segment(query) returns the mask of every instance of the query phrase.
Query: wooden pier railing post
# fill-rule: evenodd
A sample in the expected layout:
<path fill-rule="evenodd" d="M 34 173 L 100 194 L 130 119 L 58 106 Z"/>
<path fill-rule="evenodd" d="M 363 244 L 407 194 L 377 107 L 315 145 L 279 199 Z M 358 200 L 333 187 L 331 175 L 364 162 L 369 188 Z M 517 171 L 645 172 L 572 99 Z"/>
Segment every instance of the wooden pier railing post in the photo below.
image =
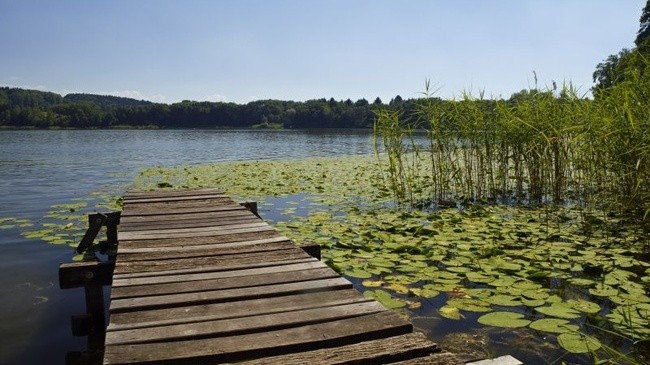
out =
<path fill-rule="evenodd" d="M 261 219 L 261 217 L 258 212 L 258 203 L 255 201 L 248 201 L 244 202 L 238 203 L 242 206 L 246 208 L 252 213 L 256 216 Z"/>
<path fill-rule="evenodd" d="M 304 252 L 308 254 L 310 256 L 319 260 L 321 260 L 321 249 L 320 245 L 313 243 L 309 244 L 305 244 L 300 246 Z"/>

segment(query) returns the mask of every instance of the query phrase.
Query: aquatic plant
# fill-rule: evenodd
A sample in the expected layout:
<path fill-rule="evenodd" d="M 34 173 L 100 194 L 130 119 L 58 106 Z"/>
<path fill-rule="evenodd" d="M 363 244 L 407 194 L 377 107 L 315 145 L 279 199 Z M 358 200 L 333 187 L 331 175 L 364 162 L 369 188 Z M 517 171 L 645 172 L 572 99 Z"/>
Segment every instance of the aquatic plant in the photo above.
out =
<path fill-rule="evenodd" d="M 388 192 L 377 158 L 371 155 L 340 158 L 317 158 L 288 161 L 255 161 L 147 169 L 141 172 L 133 187 L 141 189 L 157 189 L 158 183 L 165 182 L 175 188 L 218 186 L 236 198 L 259 199 L 261 216 L 273 220 L 274 226 L 298 243 L 318 243 L 322 247 L 323 260 L 354 282 L 359 289 L 391 308 L 409 312 L 435 303 L 435 312 L 426 314 L 446 321 L 468 320 L 490 314 L 478 323 L 496 323 L 490 317 L 502 315 L 513 320 L 504 323 L 522 325 L 524 330 L 543 334 L 548 342 L 571 351 L 578 349 L 580 338 L 593 354 L 582 355 L 610 359 L 620 358 L 614 352 L 650 337 L 649 297 L 645 290 L 650 280 L 650 265 L 645 254 L 648 240 L 642 228 L 594 208 L 587 214 L 577 206 L 556 205 L 539 208 L 511 205 L 472 204 L 456 209 L 393 209 L 394 196 Z M 419 183 L 427 178 L 429 164 L 423 163 L 415 181 Z M 593 223 L 589 229 L 585 229 L 585 216 Z M 385 154 L 379 160 L 386 165 Z"/>
<path fill-rule="evenodd" d="M 535 87 L 515 94 L 509 99 L 489 100 L 480 92 L 476 98 L 471 92 L 463 92 L 459 100 L 442 103 L 431 95 L 427 81 L 424 96 L 413 116 L 404 116 L 395 111 L 379 111 L 375 124 L 375 133 L 386 154 L 386 186 L 403 206 L 413 207 L 422 206 L 422 202 L 430 201 L 434 204 L 452 200 L 458 203 L 483 201 L 516 202 L 531 204 L 575 204 L 583 207 L 604 209 L 638 220 L 646 219 L 650 208 L 650 106 L 650 75 L 632 71 L 623 82 L 600 92 L 595 100 L 589 100 L 570 83 L 564 83 L 560 89 L 542 89 Z M 429 140 L 428 150 L 423 150 L 412 137 L 421 130 L 425 130 Z M 416 125 L 406 125 L 404 120 L 418 120 Z M 423 162 L 429 160 L 429 166 L 424 168 Z"/>

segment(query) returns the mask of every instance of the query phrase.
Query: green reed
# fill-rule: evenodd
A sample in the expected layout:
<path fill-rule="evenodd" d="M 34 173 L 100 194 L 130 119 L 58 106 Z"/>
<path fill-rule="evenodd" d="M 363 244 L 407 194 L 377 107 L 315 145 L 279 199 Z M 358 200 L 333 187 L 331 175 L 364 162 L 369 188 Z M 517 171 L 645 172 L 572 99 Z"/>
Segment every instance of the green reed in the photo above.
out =
<path fill-rule="evenodd" d="M 415 181 L 419 170 L 417 166 L 417 159 L 413 158 L 410 162 L 406 154 L 409 146 L 414 146 L 412 138 L 413 129 L 400 121 L 400 112 L 383 109 L 376 111 L 376 119 L 373 129 L 375 155 L 378 157 L 381 167 L 380 146 L 378 140 L 380 138 L 387 157 L 387 174 L 382 170 L 382 178 L 387 181 L 389 189 L 392 193 L 394 203 L 399 206 L 414 201 L 414 191 L 416 187 Z"/>
<path fill-rule="evenodd" d="M 422 200 L 445 201 L 515 201 L 536 205 L 573 203 L 582 207 L 597 206 L 635 217 L 650 216 L 650 75 L 632 70 L 624 81 L 609 89 L 600 91 L 594 100 L 586 98 L 570 83 L 565 83 L 558 89 L 529 89 L 516 94 L 508 100 L 487 100 L 481 92 L 476 96 L 464 91 L 458 100 L 444 101 L 432 97 L 427 81 L 424 98 L 418 100 L 417 111 L 407 119 L 418 121 L 412 125 L 405 125 L 404 116 L 397 111 L 384 110 L 377 113 L 374 135 L 382 141 L 388 156 L 387 177 L 396 202 L 403 205 L 418 205 Z M 417 149 L 413 140 L 414 130 L 426 130 L 430 145 L 426 152 Z"/>

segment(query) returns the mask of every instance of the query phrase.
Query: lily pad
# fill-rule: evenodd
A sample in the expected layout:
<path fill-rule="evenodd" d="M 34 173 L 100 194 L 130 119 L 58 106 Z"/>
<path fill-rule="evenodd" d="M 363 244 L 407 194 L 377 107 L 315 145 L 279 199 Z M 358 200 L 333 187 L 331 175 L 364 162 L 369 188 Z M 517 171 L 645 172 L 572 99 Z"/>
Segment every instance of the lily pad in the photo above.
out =
<path fill-rule="evenodd" d="M 485 299 L 490 303 L 495 305 L 506 306 L 519 306 L 523 304 L 518 300 L 518 298 L 517 297 L 509 295 L 501 294 L 497 294 Z"/>
<path fill-rule="evenodd" d="M 354 268 L 356 269 L 353 269 L 347 270 L 343 272 L 344 275 L 356 278 L 365 279 L 371 278 L 372 276 L 373 275 L 369 272 L 365 270 Z"/>
<path fill-rule="evenodd" d="M 541 299 L 534 299 L 520 298 L 522 304 L 528 307 L 538 307 L 543 305 L 547 302 L 545 300 Z"/>
<path fill-rule="evenodd" d="M 536 300 L 542 300 L 547 298 L 550 296 L 547 289 L 530 289 L 528 290 L 523 290 L 522 295 L 526 298 Z"/>
<path fill-rule="evenodd" d="M 410 291 L 413 295 L 424 298 L 433 298 L 439 295 L 440 291 L 431 288 L 425 287 L 421 287 L 423 288 L 411 288 Z"/>
<path fill-rule="evenodd" d="M 558 336 L 558 342 L 562 348 L 571 353 L 588 353 L 593 352 L 597 350 L 602 347 L 601 343 L 596 338 L 588 336 L 578 333 L 563 333 Z"/>
<path fill-rule="evenodd" d="M 580 313 L 567 305 L 559 303 L 555 303 L 550 306 L 542 307 L 536 307 L 535 310 L 540 313 L 550 316 L 561 318 L 570 319 L 575 319 L 580 317 Z"/>
<path fill-rule="evenodd" d="M 512 285 L 512 286 L 519 289 L 526 290 L 534 290 L 541 289 L 542 287 L 543 286 L 535 282 L 525 280 L 521 280 L 516 282 Z"/>
<path fill-rule="evenodd" d="M 489 283 L 492 281 L 494 281 L 494 277 L 490 276 L 486 276 L 480 273 L 474 272 L 466 272 L 465 275 L 467 279 L 475 283 Z"/>
<path fill-rule="evenodd" d="M 465 289 L 465 293 L 475 298 L 481 299 L 485 299 L 489 297 L 494 293 L 494 289 L 486 288 L 472 288 L 468 289 Z"/>
<path fill-rule="evenodd" d="M 367 288 L 374 287 L 381 287 L 385 282 L 381 280 L 364 280 L 362 283 L 363 286 Z"/>
<path fill-rule="evenodd" d="M 397 283 L 392 283 L 386 286 L 386 287 L 396 292 L 401 294 L 405 294 L 409 292 L 410 288 L 405 285 Z"/>
<path fill-rule="evenodd" d="M 383 290 L 380 289 L 376 290 L 367 290 L 362 294 L 368 298 L 372 298 L 376 300 L 387 308 L 392 309 L 402 308 L 402 307 L 406 306 L 406 302 L 395 298 L 391 296 L 391 294 Z"/>
<path fill-rule="evenodd" d="M 571 300 L 567 301 L 567 305 L 571 306 L 572 308 L 584 313 L 591 314 L 597 313 L 602 309 L 598 304 L 585 300 L 581 299 L 579 300 Z"/>
<path fill-rule="evenodd" d="M 566 281 L 570 282 L 572 284 L 580 286 L 587 286 L 587 287 L 595 284 L 595 281 L 590 279 L 582 278 L 571 278 Z"/>
<path fill-rule="evenodd" d="M 473 312 L 491 312 L 490 304 L 484 301 L 479 300 L 470 298 L 459 298 L 457 299 L 451 299 L 447 301 L 447 305 L 457 308 L 461 310 Z"/>
<path fill-rule="evenodd" d="M 449 319 L 458 320 L 464 318 L 460 312 L 461 311 L 457 308 L 452 306 L 446 305 L 445 305 L 438 310 L 439 314 L 444 317 Z"/>
<path fill-rule="evenodd" d="M 590 294 L 595 296 L 606 297 L 610 297 L 614 296 L 618 294 L 618 290 L 610 286 L 602 284 L 603 285 L 599 285 L 595 288 L 590 288 L 589 291 Z"/>
<path fill-rule="evenodd" d="M 571 324 L 568 320 L 552 318 L 543 318 L 530 323 L 529 327 L 539 331 L 555 333 L 567 333 L 574 332 L 578 331 L 579 327 L 577 325 Z"/>
<path fill-rule="evenodd" d="M 497 287 L 503 286 L 504 287 L 511 286 L 517 281 L 515 278 L 508 276 L 502 276 L 488 283 L 491 285 Z"/>
<path fill-rule="evenodd" d="M 530 324 L 532 321 L 524 319 L 524 315 L 519 313 L 500 311 L 486 314 L 478 318 L 478 322 L 482 324 L 491 326 L 500 327 L 513 328 L 524 327 Z"/>

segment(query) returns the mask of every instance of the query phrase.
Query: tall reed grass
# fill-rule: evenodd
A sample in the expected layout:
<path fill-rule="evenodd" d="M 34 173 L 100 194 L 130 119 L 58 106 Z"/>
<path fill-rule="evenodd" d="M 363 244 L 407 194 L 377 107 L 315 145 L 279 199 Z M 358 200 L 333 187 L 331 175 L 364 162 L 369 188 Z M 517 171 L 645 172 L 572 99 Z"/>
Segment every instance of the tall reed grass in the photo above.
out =
<path fill-rule="evenodd" d="M 486 100 L 482 92 L 477 95 L 464 91 L 457 100 L 445 101 L 432 97 L 427 81 L 424 99 L 419 99 L 415 114 L 405 116 L 394 110 L 377 111 L 375 126 L 375 142 L 382 145 L 388 157 L 385 163 L 386 181 L 397 203 L 404 206 L 413 206 L 425 201 L 514 201 L 533 205 L 570 203 L 616 211 L 630 217 L 650 216 L 650 149 L 650 74 L 629 70 L 624 80 L 609 89 L 601 90 L 594 99 L 589 99 L 570 83 L 565 83 L 558 89 L 530 88 L 514 95 L 510 99 Z M 416 144 L 412 135 L 418 131 L 425 131 L 430 145 L 425 148 Z"/>

